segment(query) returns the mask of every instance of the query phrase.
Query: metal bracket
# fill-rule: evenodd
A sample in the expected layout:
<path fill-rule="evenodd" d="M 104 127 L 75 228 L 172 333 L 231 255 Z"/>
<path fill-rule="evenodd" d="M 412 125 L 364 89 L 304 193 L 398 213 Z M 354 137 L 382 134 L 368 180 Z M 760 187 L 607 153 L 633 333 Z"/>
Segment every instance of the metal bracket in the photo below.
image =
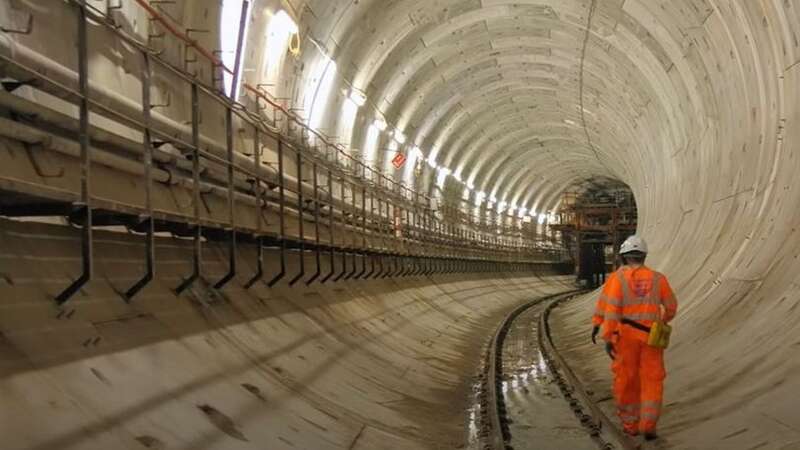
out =
<path fill-rule="evenodd" d="M 38 80 L 34 79 L 24 81 L 14 80 L 5 80 L 0 83 L 5 91 L 11 93 L 23 86 L 34 86 L 38 85 Z"/>
<path fill-rule="evenodd" d="M 0 31 L 7 33 L 14 34 L 21 34 L 25 35 L 30 34 L 33 30 L 33 14 L 29 14 L 27 22 L 24 28 L 20 29 L 9 28 L 5 27 L 0 27 Z"/>

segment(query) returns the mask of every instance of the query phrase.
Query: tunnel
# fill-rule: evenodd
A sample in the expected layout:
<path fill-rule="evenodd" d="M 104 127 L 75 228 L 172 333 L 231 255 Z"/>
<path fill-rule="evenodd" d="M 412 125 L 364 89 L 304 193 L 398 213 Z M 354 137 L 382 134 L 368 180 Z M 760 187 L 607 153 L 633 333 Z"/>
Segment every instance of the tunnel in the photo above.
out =
<path fill-rule="evenodd" d="M 665 449 L 800 449 L 800 278 L 797 174 L 800 1 L 782 0 L 0 0 L 0 448 L 12 450 L 111 449 L 247 449 L 368 450 L 652 448 Z M 634 233 L 648 242 L 647 266 L 667 276 L 679 305 L 665 359 L 664 402 L 655 443 L 625 437 L 615 411 L 609 357 L 590 337 L 599 287 L 616 268 L 620 243 Z M 630 193 L 627 227 L 610 239 L 570 243 L 565 226 L 568 192 L 608 192 L 609 182 Z M 506 361 L 518 368 L 495 376 L 488 368 Z M 493 345 L 512 341 L 503 357 Z"/>

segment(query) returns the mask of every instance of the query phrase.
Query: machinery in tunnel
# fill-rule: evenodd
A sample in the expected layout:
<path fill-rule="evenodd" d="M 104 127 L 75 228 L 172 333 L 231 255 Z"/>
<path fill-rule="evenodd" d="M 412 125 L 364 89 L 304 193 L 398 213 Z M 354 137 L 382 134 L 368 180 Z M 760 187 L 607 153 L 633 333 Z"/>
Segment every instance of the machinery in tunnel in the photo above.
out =
<path fill-rule="evenodd" d="M 623 183 L 610 179 L 599 178 L 589 180 L 568 189 L 562 196 L 558 209 L 556 220 L 551 228 L 558 236 L 559 241 L 574 262 L 577 279 L 584 284 L 591 287 L 602 286 L 607 274 L 615 270 L 620 265 L 618 251 L 622 242 L 636 231 L 637 223 L 636 203 L 632 192 L 628 186 Z"/>
<path fill-rule="evenodd" d="M 680 305 L 666 359 L 666 394 L 658 441 L 645 449 L 800 449 L 800 424 L 796 410 L 800 308 L 800 241 L 796 237 L 798 111 L 800 6 L 795 0 L 0 0 L 0 432 L 3 450 L 203 449 L 414 450 L 518 448 L 541 441 L 554 448 L 633 448 L 641 443 L 621 434 L 613 412 L 607 354 L 589 338 L 596 291 L 616 265 L 619 243 L 634 232 L 649 242 L 647 264 L 668 277 Z"/>

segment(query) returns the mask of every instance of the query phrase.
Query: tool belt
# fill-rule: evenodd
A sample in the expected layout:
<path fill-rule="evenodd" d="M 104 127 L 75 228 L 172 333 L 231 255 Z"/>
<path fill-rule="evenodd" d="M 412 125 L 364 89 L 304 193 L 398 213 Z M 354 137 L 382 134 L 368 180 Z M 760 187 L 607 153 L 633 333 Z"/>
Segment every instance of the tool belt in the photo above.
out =
<path fill-rule="evenodd" d="M 648 333 L 648 337 L 647 344 L 652 347 L 666 349 L 669 345 L 672 328 L 668 325 L 659 321 L 655 322 L 651 328 L 632 320 L 623 318 L 621 322 L 642 331 Z"/>
<path fill-rule="evenodd" d="M 633 327 L 644 332 L 649 333 L 651 332 L 651 328 L 637 322 L 629 319 L 623 318 L 621 321 L 621 323 L 632 326 Z"/>

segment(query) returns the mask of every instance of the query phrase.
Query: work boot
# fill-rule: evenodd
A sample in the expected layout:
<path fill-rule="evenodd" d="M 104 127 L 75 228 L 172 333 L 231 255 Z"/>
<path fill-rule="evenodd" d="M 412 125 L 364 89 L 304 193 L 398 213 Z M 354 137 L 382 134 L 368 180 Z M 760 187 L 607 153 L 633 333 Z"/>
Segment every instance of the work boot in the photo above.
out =
<path fill-rule="evenodd" d="M 654 440 L 658 438 L 657 433 L 654 431 L 647 431 L 649 432 L 645 432 L 644 435 L 645 440 L 650 441 Z"/>

